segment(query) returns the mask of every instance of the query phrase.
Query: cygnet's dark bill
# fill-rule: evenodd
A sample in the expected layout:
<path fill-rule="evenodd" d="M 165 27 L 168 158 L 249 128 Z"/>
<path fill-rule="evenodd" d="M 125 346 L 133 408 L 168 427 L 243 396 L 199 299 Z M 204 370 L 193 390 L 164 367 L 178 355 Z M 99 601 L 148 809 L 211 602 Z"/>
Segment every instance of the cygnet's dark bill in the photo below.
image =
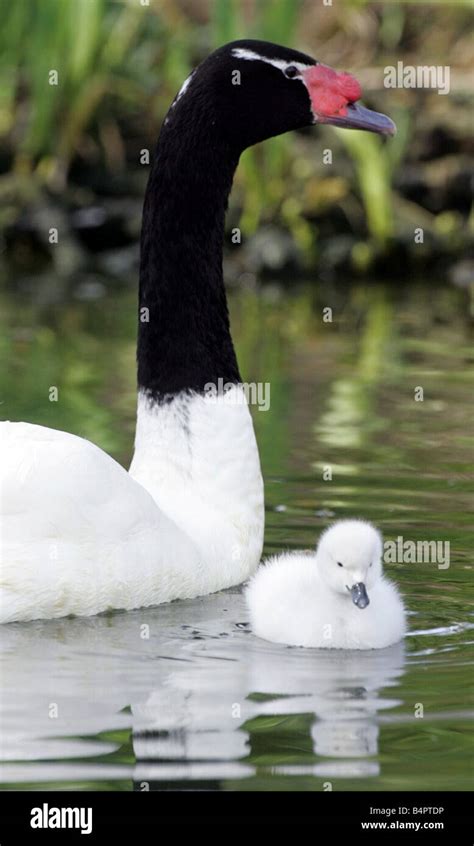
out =
<path fill-rule="evenodd" d="M 350 589 L 351 597 L 353 602 L 358 608 L 363 609 L 369 605 L 369 599 L 364 583 L 355 583 Z"/>

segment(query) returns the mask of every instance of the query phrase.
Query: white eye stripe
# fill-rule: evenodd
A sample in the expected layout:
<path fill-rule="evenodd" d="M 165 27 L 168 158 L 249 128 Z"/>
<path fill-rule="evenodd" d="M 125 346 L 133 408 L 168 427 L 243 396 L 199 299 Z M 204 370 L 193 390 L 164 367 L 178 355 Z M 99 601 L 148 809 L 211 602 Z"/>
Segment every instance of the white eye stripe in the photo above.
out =
<path fill-rule="evenodd" d="M 195 72 L 195 70 L 193 70 L 184 81 L 181 87 L 175 97 L 169 109 L 173 109 L 185 93 L 187 90 L 191 82 Z M 165 120 L 165 125 L 168 121 L 168 116 Z"/>
<path fill-rule="evenodd" d="M 186 91 L 189 85 L 190 84 L 194 74 L 194 69 L 185 80 L 182 85 L 177 95 L 173 104 L 174 106 Z"/>
<path fill-rule="evenodd" d="M 280 59 L 263 56 L 253 51 L 242 48 L 233 48 L 232 53 L 236 58 L 248 60 L 259 60 L 271 65 L 284 72 L 288 67 L 294 67 L 303 72 L 314 65 L 295 61 L 287 61 Z"/>

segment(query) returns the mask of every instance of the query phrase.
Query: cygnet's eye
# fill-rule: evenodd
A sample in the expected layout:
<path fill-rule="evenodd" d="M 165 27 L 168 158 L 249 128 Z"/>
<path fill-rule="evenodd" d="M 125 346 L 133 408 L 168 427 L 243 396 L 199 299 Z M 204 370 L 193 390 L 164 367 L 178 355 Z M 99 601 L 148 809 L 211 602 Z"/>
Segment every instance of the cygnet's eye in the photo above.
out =
<path fill-rule="evenodd" d="M 294 65 L 290 65 L 284 69 L 284 74 L 288 79 L 292 79 L 299 75 L 299 73 L 298 68 Z"/>
<path fill-rule="evenodd" d="M 339 562 L 337 562 L 337 564 L 339 567 L 343 567 L 343 564 Z"/>

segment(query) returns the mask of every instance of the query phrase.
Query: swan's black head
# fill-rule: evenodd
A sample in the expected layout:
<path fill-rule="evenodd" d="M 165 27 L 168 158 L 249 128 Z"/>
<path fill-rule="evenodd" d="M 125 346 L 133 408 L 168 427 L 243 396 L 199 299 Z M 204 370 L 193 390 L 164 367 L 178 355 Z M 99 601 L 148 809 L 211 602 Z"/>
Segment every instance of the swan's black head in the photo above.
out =
<path fill-rule="evenodd" d="M 270 137 L 317 123 L 333 124 L 342 127 L 363 129 L 381 134 L 394 134 L 396 125 L 386 116 L 366 109 L 356 102 L 361 96 L 361 89 L 355 78 L 346 73 L 339 73 L 304 53 L 267 42 L 252 40 L 242 40 L 230 43 L 216 50 L 195 69 L 178 94 L 168 114 L 167 122 L 172 126 L 188 120 L 202 130 L 206 129 L 210 141 L 216 134 L 238 154 L 247 147 Z"/>

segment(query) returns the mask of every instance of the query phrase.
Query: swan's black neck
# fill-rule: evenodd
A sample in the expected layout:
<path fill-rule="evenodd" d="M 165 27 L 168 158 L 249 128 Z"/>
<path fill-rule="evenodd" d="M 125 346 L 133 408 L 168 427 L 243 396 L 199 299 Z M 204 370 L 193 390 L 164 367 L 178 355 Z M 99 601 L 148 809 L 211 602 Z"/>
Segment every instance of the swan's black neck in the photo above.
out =
<path fill-rule="evenodd" d="M 203 393 L 208 382 L 219 386 L 219 380 L 235 383 L 241 381 L 231 336 L 222 269 L 222 257 L 225 211 L 238 156 L 216 127 L 212 111 L 201 104 L 195 109 L 195 98 L 184 95 L 171 108 L 161 132 L 145 198 L 142 229 L 139 304 L 138 363 L 138 386 L 156 401 L 168 400 L 185 389 Z"/>

